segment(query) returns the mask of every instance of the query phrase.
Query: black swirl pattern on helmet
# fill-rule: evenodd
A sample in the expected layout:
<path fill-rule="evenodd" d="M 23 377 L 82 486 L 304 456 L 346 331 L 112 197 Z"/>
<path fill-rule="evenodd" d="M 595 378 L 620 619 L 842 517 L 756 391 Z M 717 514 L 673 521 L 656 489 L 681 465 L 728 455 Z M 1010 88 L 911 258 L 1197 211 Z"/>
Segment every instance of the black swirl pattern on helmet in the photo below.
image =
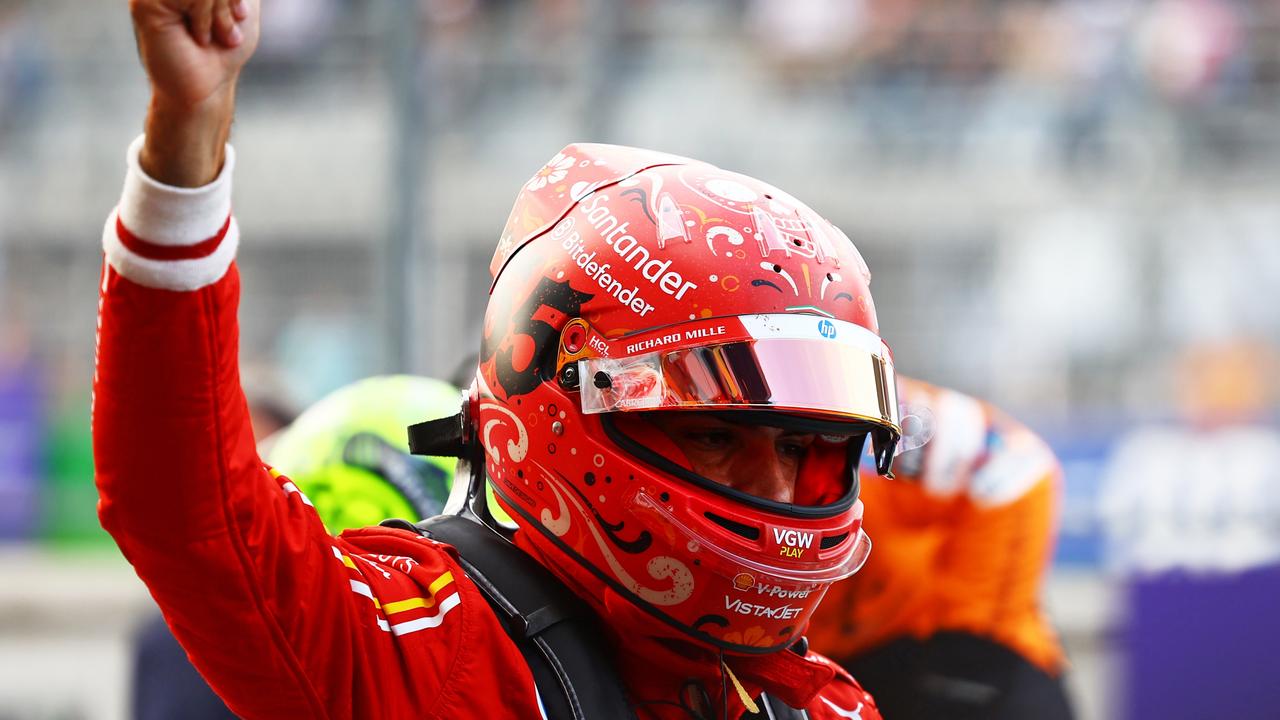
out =
<path fill-rule="evenodd" d="M 610 541 L 621 550 L 629 554 L 638 554 L 647 550 L 652 544 L 652 534 L 647 530 L 642 530 L 634 540 L 624 540 L 619 534 L 625 526 L 625 522 L 612 523 L 605 519 L 590 501 L 574 483 L 568 482 L 564 475 L 560 475 L 565 484 L 578 496 L 591 512 L 605 532 Z"/>
<path fill-rule="evenodd" d="M 724 628 L 729 626 L 729 620 L 722 615 L 714 614 L 708 614 L 698 618 L 691 626 L 696 630 L 700 630 L 707 625 L 711 625 Z"/>
<path fill-rule="evenodd" d="M 633 196 L 632 201 L 640 204 L 645 215 L 650 221 L 656 225 L 657 221 L 650 211 L 649 207 L 648 194 L 642 189 L 638 187 L 634 187 L 623 191 L 619 195 L 626 196 Z"/>
<path fill-rule="evenodd" d="M 547 363 L 554 364 L 556 342 L 564 323 L 580 314 L 582 306 L 594 296 L 573 289 L 567 280 L 559 282 L 544 276 L 513 313 L 494 313 L 495 323 L 485 338 L 480 360 L 482 364 L 492 361 L 498 387 L 504 397 L 509 398 L 527 394 L 538 387 L 548 373 Z M 526 336 L 532 340 L 534 346 L 530 361 L 523 367 L 515 367 L 516 338 Z M 500 301 L 497 295 L 491 303 Z"/>
<path fill-rule="evenodd" d="M 761 287 L 768 286 L 782 293 L 782 289 L 774 283 L 770 281 L 762 279 L 755 279 L 750 282 L 753 287 Z"/>

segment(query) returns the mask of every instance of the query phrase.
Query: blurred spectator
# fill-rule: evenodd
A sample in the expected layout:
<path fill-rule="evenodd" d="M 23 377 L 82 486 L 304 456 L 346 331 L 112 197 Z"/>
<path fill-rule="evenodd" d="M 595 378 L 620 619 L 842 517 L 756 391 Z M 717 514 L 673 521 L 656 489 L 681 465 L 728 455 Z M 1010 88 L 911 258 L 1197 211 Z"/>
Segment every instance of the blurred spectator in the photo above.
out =
<path fill-rule="evenodd" d="M 306 74 L 332 38 L 340 12 L 339 0 L 271 0 L 262 3 L 262 39 L 254 61 L 260 66 L 255 74 L 283 75 L 283 79 L 294 79 L 298 74 Z"/>
<path fill-rule="evenodd" d="M 1249 21 L 1246 31 L 1247 36 L 1246 45 L 1249 55 L 1249 67 L 1248 74 L 1251 86 L 1264 102 L 1269 101 L 1273 102 L 1280 97 L 1280 40 L 1280 3 L 1272 2 L 1247 3 L 1243 11 Z"/>
<path fill-rule="evenodd" d="M 994 20 L 999 26 L 992 35 L 997 69 L 981 94 L 972 125 L 964 141 L 965 149 L 976 163 L 996 161 L 1003 165 L 1040 173 L 1046 162 L 1051 161 L 1057 139 L 1055 124 L 1066 106 L 1073 30 L 1058 3 L 1013 2 L 1006 5 Z"/>
<path fill-rule="evenodd" d="M 758 54 L 770 60 L 785 86 L 805 85 L 830 76 L 849 60 L 856 42 L 862 34 L 867 14 L 866 3 L 859 0 L 754 0 L 749 4 L 748 27 L 753 33 Z"/>
<path fill-rule="evenodd" d="M 1162 96 L 1174 102 L 1193 102 L 1201 99 L 1220 77 L 1226 61 L 1240 49 L 1240 36 L 1237 18 L 1231 5 L 1220 0 L 1157 0 L 1148 5 L 1136 27 L 1135 46 L 1138 62 L 1154 90 Z"/>
<path fill-rule="evenodd" d="M 480 0 L 420 0 L 419 5 L 423 43 L 420 72 L 425 89 L 425 108 L 435 130 L 448 130 L 463 125 L 466 116 L 475 112 L 483 84 L 483 65 L 486 60 L 484 49 L 486 44 L 478 41 L 477 34 L 482 23 Z"/>
<path fill-rule="evenodd" d="M 1107 162 L 1115 124 L 1126 103 L 1139 90 L 1131 80 L 1129 66 L 1129 32 L 1143 3 L 1133 0 L 1068 0 L 1056 4 L 1069 28 L 1069 41 L 1061 50 L 1061 59 L 1068 69 L 1063 89 L 1068 101 L 1063 114 L 1054 124 L 1059 136 L 1062 158 L 1072 169 L 1086 169 Z"/>
<path fill-rule="evenodd" d="M 928 442 L 895 458 L 893 480 L 865 470 L 861 476 L 867 530 L 876 546 L 858 575 L 832 587 L 810 623 L 809 638 L 814 648 L 846 666 L 874 696 L 886 718 L 917 720 L 1065 720 L 1073 716 L 1062 685 L 1067 659 L 1041 606 L 1040 595 L 1056 536 L 1061 472 L 1053 452 L 1029 429 L 989 405 L 955 391 L 899 376 L 899 399 L 904 408 L 903 428 L 908 440 Z"/>

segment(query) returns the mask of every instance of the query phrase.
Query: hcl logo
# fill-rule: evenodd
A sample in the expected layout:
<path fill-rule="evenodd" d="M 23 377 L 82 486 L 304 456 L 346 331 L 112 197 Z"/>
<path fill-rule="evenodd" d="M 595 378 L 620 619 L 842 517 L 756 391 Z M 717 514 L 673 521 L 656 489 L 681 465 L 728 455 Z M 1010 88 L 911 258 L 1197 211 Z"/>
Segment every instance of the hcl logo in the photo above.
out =
<path fill-rule="evenodd" d="M 821 336 L 828 339 L 834 339 L 837 333 L 837 329 L 835 325 L 832 321 L 824 319 L 819 322 L 818 326 L 818 330 Z"/>

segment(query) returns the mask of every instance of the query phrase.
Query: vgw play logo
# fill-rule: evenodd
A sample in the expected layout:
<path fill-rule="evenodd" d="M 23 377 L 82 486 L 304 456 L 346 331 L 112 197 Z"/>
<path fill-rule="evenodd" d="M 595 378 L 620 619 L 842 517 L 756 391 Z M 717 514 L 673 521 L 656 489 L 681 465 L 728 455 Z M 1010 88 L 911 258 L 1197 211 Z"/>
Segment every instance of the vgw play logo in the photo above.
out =
<path fill-rule="evenodd" d="M 811 547 L 814 537 L 814 533 L 789 529 L 773 528 L 773 535 L 776 543 L 779 547 L 779 556 L 785 557 L 798 558 L 802 557 L 805 551 Z"/>

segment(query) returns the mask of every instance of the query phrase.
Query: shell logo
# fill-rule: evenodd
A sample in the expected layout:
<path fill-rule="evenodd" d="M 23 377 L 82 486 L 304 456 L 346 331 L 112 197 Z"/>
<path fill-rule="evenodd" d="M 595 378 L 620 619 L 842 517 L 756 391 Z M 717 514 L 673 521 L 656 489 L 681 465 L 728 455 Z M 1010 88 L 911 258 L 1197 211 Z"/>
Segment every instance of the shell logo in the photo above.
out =
<path fill-rule="evenodd" d="M 753 576 L 745 572 L 736 574 L 732 581 L 735 588 L 741 591 L 745 591 L 751 588 L 755 585 L 755 580 Z"/>

